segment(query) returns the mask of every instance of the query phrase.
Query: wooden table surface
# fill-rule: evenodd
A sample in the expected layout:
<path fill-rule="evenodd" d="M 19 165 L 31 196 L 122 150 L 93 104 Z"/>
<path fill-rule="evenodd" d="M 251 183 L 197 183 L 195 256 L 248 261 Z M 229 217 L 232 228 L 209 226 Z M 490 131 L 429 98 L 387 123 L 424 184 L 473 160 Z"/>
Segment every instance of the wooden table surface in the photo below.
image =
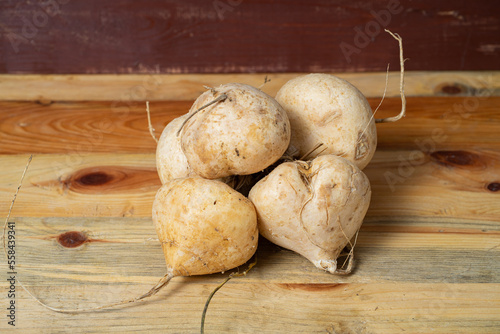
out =
<path fill-rule="evenodd" d="M 160 184 L 155 167 L 155 144 L 148 132 L 144 101 L 151 100 L 152 123 L 159 133 L 170 120 L 186 112 L 204 86 L 236 81 L 260 86 L 266 74 L 229 75 L 60 75 L 0 75 L 0 212 L 5 218 L 29 155 L 35 153 L 11 215 L 16 235 L 16 270 L 15 298 L 8 298 L 10 271 L 4 260 L 1 264 L 0 332 L 39 333 L 139 333 L 199 333 L 202 309 L 209 294 L 230 273 L 173 279 L 165 289 L 146 301 L 109 310 L 76 314 L 55 313 L 41 306 L 21 287 L 21 283 L 43 302 L 57 308 L 94 307 L 137 296 L 149 290 L 165 272 L 164 258 L 151 221 L 151 204 Z M 350 276 L 335 276 L 318 270 L 304 258 L 260 239 L 256 266 L 245 276 L 232 279 L 214 297 L 207 313 L 205 333 L 500 333 L 500 72 L 408 72 L 406 79 L 408 107 L 407 117 L 396 124 L 377 124 L 379 144 L 375 157 L 365 170 L 372 184 L 372 201 L 360 233 L 355 253 L 357 261 L 355 271 Z M 367 96 L 373 108 L 379 103 L 386 73 L 343 74 Z M 398 73 L 391 73 L 387 96 L 379 112 L 379 118 L 399 113 Z M 271 82 L 262 88 L 272 96 L 293 74 L 269 74 Z M 16 327 L 9 326 L 6 308 L 15 299 Z"/>

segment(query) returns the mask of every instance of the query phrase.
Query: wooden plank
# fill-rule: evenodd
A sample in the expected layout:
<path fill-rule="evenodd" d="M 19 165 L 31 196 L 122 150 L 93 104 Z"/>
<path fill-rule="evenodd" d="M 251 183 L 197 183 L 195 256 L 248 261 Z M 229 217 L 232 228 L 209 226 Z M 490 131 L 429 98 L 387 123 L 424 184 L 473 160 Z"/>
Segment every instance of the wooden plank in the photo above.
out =
<path fill-rule="evenodd" d="M 429 153 L 440 150 L 451 150 L 464 151 L 480 149 L 489 150 L 498 150 L 500 142 L 498 135 L 500 127 L 498 108 L 500 104 L 500 99 L 495 97 L 433 98 L 415 98 L 408 98 L 407 109 L 407 116 L 402 120 L 396 123 L 385 123 L 377 124 L 378 149 L 406 149 L 411 148 Z M 400 101 L 395 98 L 385 100 L 379 111 L 379 117 L 386 117 L 396 114 L 400 107 Z M 377 99 L 368 100 L 374 109 L 377 104 Z"/>
<path fill-rule="evenodd" d="M 1 145 L 0 152 L 11 154 L 26 152 L 31 153 L 61 153 L 86 155 L 93 153 L 111 152 L 122 153 L 155 152 L 156 143 L 151 137 L 148 130 L 145 102 L 138 102 L 118 104 L 111 102 L 77 102 L 44 104 L 24 102 L 0 102 L 0 133 Z M 189 111 L 192 101 L 156 102 L 151 104 L 153 126 L 157 129 L 158 137 L 166 125 L 173 119 Z"/>
<path fill-rule="evenodd" d="M 500 153 L 496 151 L 435 151 L 429 155 L 417 150 L 396 151 L 388 150 L 379 150 L 365 171 L 371 182 L 373 196 L 367 217 L 405 217 L 410 220 L 420 217 L 432 217 L 436 218 L 451 217 L 497 221 L 500 216 L 500 204 L 498 200 L 500 177 Z M 152 201 L 160 183 L 156 172 L 154 154 L 88 154 L 52 154 L 36 155 L 26 176 L 25 184 L 14 208 L 14 215 L 23 217 L 34 216 L 61 216 L 70 217 L 93 216 L 119 217 L 123 216 L 150 217 Z M 3 163 L 0 175 L 1 206 L 0 213 L 5 215 L 27 159 L 27 155 L 5 155 L 0 157 Z"/>
<path fill-rule="evenodd" d="M 151 216 L 152 201 L 157 190 L 161 184 L 156 171 L 155 165 L 154 154 L 76 154 L 62 155 L 36 155 L 26 176 L 25 184 L 14 209 L 13 214 L 20 216 L 58 216 L 79 217 L 116 216 L 120 217 L 133 216 Z M 0 184 L 2 188 L 1 209 L 2 214 L 6 214 L 10 199 L 17 184 L 27 159 L 25 155 L 1 156 L 2 166 L 10 171 L 1 178 Z"/>
<path fill-rule="evenodd" d="M 385 219 L 375 219 L 368 217 L 361 230 L 355 250 L 356 266 L 355 274 L 347 276 L 332 275 L 317 269 L 307 260 L 296 253 L 280 248 L 261 238 L 257 253 L 258 265 L 252 270 L 252 274 L 238 279 L 239 282 L 257 282 L 298 284 L 375 283 L 500 283 L 500 227 L 497 221 L 480 221 L 448 218 L 430 222 L 423 219 L 393 221 Z M 55 287 L 80 284 L 85 281 L 91 284 L 107 284 L 111 282 L 123 285 L 131 284 L 154 283 L 165 274 L 165 264 L 162 251 L 150 217 L 141 218 L 71 217 L 26 217 L 12 219 L 15 223 L 17 271 L 23 283 L 40 287 Z M 214 283 L 223 279 L 224 273 L 208 276 L 185 278 L 187 282 Z"/>
<path fill-rule="evenodd" d="M 346 333 L 359 334 L 378 333 L 382 334 L 407 332 L 412 333 L 497 333 L 500 323 L 499 284 L 335 284 L 327 285 L 255 283 L 239 283 L 233 280 L 217 293 L 208 310 L 205 328 L 206 333 L 284 333 Z M 170 283 L 169 291 L 164 291 L 147 302 L 114 310 L 72 315 L 55 313 L 41 308 L 20 291 L 18 329 L 26 333 L 66 333 L 70 327 L 73 333 L 199 333 L 202 308 L 208 295 L 218 284 L 199 284 L 178 280 Z M 84 285 L 61 287 L 60 291 L 67 297 L 64 301 L 58 303 L 52 289 L 36 289 L 39 295 L 47 296 L 53 303 L 63 305 L 99 305 L 103 301 L 114 301 L 116 297 L 126 298 L 133 294 L 141 293 L 149 287 L 145 284 L 130 286 L 107 286 L 89 284 Z M 3 321 L 0 328 L 6 328 Z"/>
<path fill-rule="evenodd" d="M 106 75 L 0 75 L 0 100 L 13 101 L 39 101 L 45 105 L 53 101 L 114 101 L 118 104 L 127 101 L 165 101 L 194 100 L 202 93 L 205 85 L 214 87 L 228 82 L 240 82 L 259 87 L 273 97 L 288 80 L 305 73 L 241 73 L 239 74 L 176 74 L 162 75 L 158 74 Z M 500 96 L 500 71 L 474 72 L 437 72 L 407 71 L 405 75 L 405 92 L 407 96 Z M 367 97 L 379 97 L 383 94 L 386 72 L 364 73 L 344 73 L 338 72 L 333 74 L 351 82 Z M 399 72 L 390 71 L 386 97 L 399 96 Z M 391 70 L 396 70 L 399 62 L 392 62 Z M 266 75 L 270 81 L 263 86 Z"/>
<path fill-rule="evenodd" d="M 113 1 L 105 6 L 96 0 L 82 2 L 60 0 L 32 2 L 2 1 L 0 11 L 1 32 L 0 73 L 186 73 L 384 71 L 387 62 L 397 60 L 397 43 L 382 30 L 386 27 L 404 36 L 406 55 L 412 59 L 411 68 L 417 70 L 500 70 L 498 59 L 500 48 L 498 44 L 500 9 L 495 2 L 484 0 L 477 2 L 441 1 L 438 7 L 433 0 L 424 0 L 417 2 L 383 1 L 369 2 L 346 0 L 332 2 L 327 0 L 301 1 L 217 1 L 189 0 L 180 2 L 174 0 L 150 1 L 145 5 L 132 0 Z"/>
<path fill-rule="evenodd" d="M 148 132 L 144 102 L 135 102 L 115 104 L 114 102 L 71 102 L 42 104 L 31 102 L 0 102 L 0 154 L 39 153 L 77 153 L 82 155 L 105 152 L 124 153 L 155 152 L 155 144 Z M 407 117 L 398 123 L 378 124 L 378 150 L 398 150 L 419 149 L 428 153 L 438 150 L 474 150 L 478 148 L 489 149 L 500 149 L 500 142 L 497 135 L 500 130 L 500 115 L 497 111 L 500 104 L 500 97 L 429 97 L 423 98 L 413 97 L 407 99 Z M 174 118 L 186 113 L 192 105 L 192 101 L 161 101 L 151 103 L 152 121 L 154 127 L 159 135 L 164 127 Z M 400 98 L 386 98 L 376 117 L 385 117 L 398 114 L 401 107 Z M 374 110 L 380 101 L 377 97 L 368 99 Z"/>
<path fill-rule="evenodd" d="M 415 150 L 411 151 L 378 151 L 370 164 L 364 170 L 370 180 L 372 187 L 372 199 L 368 215 L 381 216 L 399 215 L 410 216 L 455 217 L 498 220 L 500 216 L 499 186 L 500 174 L 499 166 L 500 153 L 496 151 L 437 151 L 425 156 L 422 151 Z"/>
<path fill-rule="evenodd" d="M 206 326 L 207 332 L 282 332 L 284 327 L 298 333 L 319 333 L 328 330 L 332 333 L 398 333 L 404 330 L 413 333 L 426 333 L 430 330 L 439 333 L 457 332 L 492 333 L 500 324 L 498 313 L 500 309 L 500 249 L 490 245 L 500 245 L 500 227 L 497 222 L 479 222 L 471 220 L 436 220 L 397 223 L 381 220 L 368 221 L 361 231 L 356 252 L 358 261 L 355 273 L 349 276 L 330 275 L 315 268 L 301 256 L 260 240 L 257 256 L 257 265 L 246 276 L 232 279 L 215 297 L 209 309 Z M 17 276 L 26 287 L 41 300 L 56 308 L 94 307 L 144 293 L 165 273 L 163 256 L 150 220 L 146 218 L 35 218 L 15 218 Z M 17 285 L 18 329 L 27 332 L 41 331 L 64 332 L 71 323 L 76 332 L 131 332 L 135 331 L 189 333 L 198 331 L 201 311 L 209 293 L 226 277 L 228 273 L 175 279 L 156 296 L 147 301 L 113 310 L 72 315 L 55 313 L 41 307 Z M 85 236 L 79 246 L 67 248 L 64 235 L 71 231 L 83 232 Z M 404 235 L 413 236 L 417 233 L 423 234 L 418 247 L 406 247 Z M 7 290 L 6 282 L 1 282 L 2 290 Z M 0 328 L 7 328 L 3 321 Z"/>
<path fill-rule="evenodd" d="M 415 96 L 408 98 L 408 116 L 396 124 L 378 124 L 379 148 L 371 164 L 365 169 L 372 185 L 372 201 L 358 238 L 355 250 L 356 268 L 351 276 L 336 276 L 320 271 L 300 255 L 280 248 L 261 238 L 257 253 L 257 265 L 245 276 L 232 279 L 215 295 L 207 315 L 206 329 L 207 333 L 422 333 L 497 333 L 500 326 L 500 185 L 499 98 L 495 87 L 471 73 L 446 82 L 438 72 L 435 77 L 424 75 L 430 86 L 414 91 L 431 92 L 425 98 Z M 113 106 L 112 99 L 82 102 L 62 90 L 61 101 L 42 98 L 0 101 L 0 214 L 5 216 L 30 152 L 46 152 L 35 155 L 16 202 L 11 221 L 15 221 L 17 276 L 37 297 L 54 307 L 93 307 L 144 294 L 165 272 L 165 264 L 151 220 L 151 203 L 160 184 L 154 165 L 154 143 L 147 132 L 143 100 L 133 102 L 129 92 Z M 148 301 L 112 310 L 73 315 L 54 313 L 38 305 L 20 286 L 16 285 L 17 331 L 24 333 L 98 333 L 108 332 L 187 333 L 199 332 L 201 313 L 208 295 L 229 273 L 174 279 L 169 286 Z M 176 101 L 161 99 L 152 103 L 153 124 L 158 131 L 174 117 L 183 113 L 193 101 L 187 98 Z M 399 97 L 386 99 L 378 115 L 383 117 L 397 113 L 400 107 Z M 7 308 L 9 284 L 5 279 L 0 282 L 2 307 Z M 26 96 L 36 96 L 36 87 L 43 87 L 43 77 L 26 90 Z M 471 80 L 464 90 L 452 88 L 461 80 Z M 81 87 L 84 96 L 87 88 L 99 78 L 90 78 Z M 5 318 L 0 323 L 0 332 L 12 330 Z M 451 84 L 440 93 L 435 87 L 443 82 Z M 7 275 L 6 261 L 0 261 L 0 270 Z M 379 98 L 370 98 L 371 106 L 377 106 Z M 443 97 L 446 92 L 464 96 Z M 128 81 L 111 89 L 128 86 Z M 65 79 L 52 86 L 61 87 Z M 99 95 L 91 90 L 90 97 Z"/>

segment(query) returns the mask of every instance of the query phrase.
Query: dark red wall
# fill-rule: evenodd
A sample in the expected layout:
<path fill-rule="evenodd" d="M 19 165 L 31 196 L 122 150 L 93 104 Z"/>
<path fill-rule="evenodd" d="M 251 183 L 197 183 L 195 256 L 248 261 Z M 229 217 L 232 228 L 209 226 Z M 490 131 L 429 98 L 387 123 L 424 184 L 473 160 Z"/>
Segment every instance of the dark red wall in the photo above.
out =
<path fill-rule="evenodd" d="M 407 70 L 500 70 L 500 2 L 496 0 L 462 1 L 438 0 L 403 1 L 321 0 L 184 0 L 83 0 L 0 0 L 0 73 L 183 73 L 383 71 L 390 61 L 395 71 L 398 67 L 398 43 L 383 31 L 384 26 L 404 37 L 405 56 L 411 59 L 407 64 Z M 374 12 L 388 14 L 379 22 L 375 19 Z M 370 40 L 358 32 L 369 28 Z"/>

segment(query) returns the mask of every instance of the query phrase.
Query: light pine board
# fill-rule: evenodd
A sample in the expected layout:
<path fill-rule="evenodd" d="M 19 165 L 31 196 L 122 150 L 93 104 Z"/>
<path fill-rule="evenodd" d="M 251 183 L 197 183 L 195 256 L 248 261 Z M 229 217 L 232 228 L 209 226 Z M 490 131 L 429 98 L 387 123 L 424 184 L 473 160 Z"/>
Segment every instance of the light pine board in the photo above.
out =
<path fill-rule="evenodd" d="M 161 75 L 157 74 L 83 75 L 0 75 L 0 100 L 33 101 L 136 101 L 193 100 L 204 91 L 203 86 L 216 86 L 230 82 L 240 82 L 258 87 L 262 86 L 262 91 L 274 96 L 281 86 L 289 80 L 304 73 L 258 73 L 254 74 L 175 74 Z M 408 96 L 431 96 L 492 94 L 500 95 L 500 71 L 492 71 L 456 72 L 458 71 L 440 72 L 407 71 L 405 75 L 405 91 Z M 376 97 L 383 96 L 386 74 L 378 71 L 370 73 L 332 73 L 354 84 L 366 97 Z M 393 63 L 388 82 L 387 96 L 399 96 L 399 84 L 400 76 L 398 63 Z M 270 81 L 263 86 L 266 76 Z"/>
<path fill-rule="evenodd" d="M 88 101 L 57 102 L 45 104 L 30 101 L 0 102 L 0 154 L 39 153 L 74 153 L 82 155 L 101 152 L 124 153 L 155 153 L 155 143 L 149 134 L 145 102 L 138 102 Z M 390 149 L 418 149 L 425 152 L 445 149 L 462 150 L 485 148 L 499 149 L 500 145 L 497 134 L 499 128 L 500 116 L 498 109 L 500 96 L 474 97 L 408 97 L 407 102 L 407 116 L 396 124 L 385 123 L 377 125 L 379 150 Z M 158 137 L 166 125 L 173 119 L 188 112 L 194 101 L 165 101 L 151 102 L 150 106 L 152 123 Z M 401 102 L 399 98 L 386 98 L 376 116 L 381 118 L 397 115 L 401 109 Z M 370 98 L 369 102 L 374 110 L 379 103 L 381 98 Z"/>
<path fill-rule="evenodd" d="M 249 333 L 259 331 L 279 333 L 282 328 L 288 328 L 291 332 L 320 333 L 331 327 L 341 333 L 396 333 L 404 329 L 414 333 L 424 333 L 433 329 L 439 333 L 475 331 L 481 333 L 493 333 L 498 321 L 500 306 L 500 228 L 497 223 L 465 220 L 429 220 L 392 222 L 368 219 L 360 233 L 356 251 L 357 265 L 354 274 L 343 277 L 331 275 L 317 270 L 306 260 L 298 255 L 261 240 L 257 256 L 257 266 L 244 277 L 232 279 L 215 297 L 208 313 L 207 333 L 228 332 Z M 53 307 L 81 308 L 98 306 L 145 293 L 165 272 L 164 260 L 150 218 L 15 218 L 18 240 L 18 277 L 38 298 Z M 19 329 L 28 330 L 38 328 L 51 332 L 63 332 L 71 321 L 83 326 L 75 331 L 96 333 L 100 331 L 131 332 L 135 330 L 192 333 L 197 331 L 204 302 L 211 290 L 225 278 L 224 274 L 174 279 L 171 284 L 150 300 L 132 306 L 82 315 L 54 314 L 34 302 L 24 291 L 20 291 L 19 307 L 23 307 Z M 87 242 L 77 248 L 64 248 L 56 237 L 70 231 L 85 233 Z"/>
<path fill-rule="evenodd" d="M 500 120 L 499 76 L 497 72 L 409 72 L 407 76 L 408 116 L 398 124 L 377 124 L 379 146 L 374 158 L 365 170 L 372 185 L 372 201 L 356 246 L 356 269 L 351 276 L 333 276 L 320 271 L 300 256 L 260 239 L 256 265 L 246 276 L 233 279 L 216 294 L 208 311 L 206 333 L 498 333 L 500 329 Z M 35 153 L 10 219 L 16 222 L 18 277 L 38 298 L 54 307 L 83 307 L 96 306 L 143 294 L 165 273 L 165 264 L 151 221 L 151 203 L 160 184 L 155 168 L 154 156 L 155 146 L 147 131 L 144 101 L 150 98 L 153 124 L 158 134 L 169 121 L 187 111 L 203 85 L 237 81 L 260 85 L 266 74 L 243 75 L 0 76 L 0 213 L 5 217 L 29 154 Z M 207 296 L 229 273 L 174 279 L 169 286 L 148 301 L 112 310 L 73 315 L 55 313 L 43 308 L 17 285 L 17 327 L 13 330 L 0 320 L 0 332 L 37 333 L 119 333 L 199 333 L 201 313 Z M 372 107 L 378 106 L 386 73 L 342 74 L 369 96 Z M 399 112 L 398 73 L 391 73 L 388 95 L 379 113 L 380 118 Z M 68 232 L 82 233 L 88 241 L 75 248 L 63 247 L 57 238 Z M 262 89 L 273 95 L 281 84 L 297 74 L 287 73 L 268 76 L 273 80 Z M 7 308 L 7 282 L 3 278 L 0 287 L 2 309 Z M 140 94 L 145 80 L 160 79 L 162 84 Z M 0 270 L 7 276 L 7 268 L 2 260 Z"/>
<path fill-rule="evenodd" d="M 367 217 L 432 217 L 436 218 L 453 217 L 480 220 L 497 220 L 500 215 L 499 193 L 488 188 L 497 189 L 500 178 L 500 153 L 494 150 L 461 152 L 447 151 L 433 155 L 427 155 L 418 150 L 394 151 L 378 151 L 369 166 L 364 170 L 370 179 L 372 190 L 372 199 Z M 86 155 L 72 154 L 41 154 L 34 157 L 13 211 L 13 216 L 20 216 L 113 217 L 150 217 L 152 203 L 160 182 L 156 173 L 154 153 L 146 154 L 118 154 L 90 153 Z M 28 155 L 2 155 L 2 173 L 0 173 L 0 212 L 5 216 L 27 160 Z"/>

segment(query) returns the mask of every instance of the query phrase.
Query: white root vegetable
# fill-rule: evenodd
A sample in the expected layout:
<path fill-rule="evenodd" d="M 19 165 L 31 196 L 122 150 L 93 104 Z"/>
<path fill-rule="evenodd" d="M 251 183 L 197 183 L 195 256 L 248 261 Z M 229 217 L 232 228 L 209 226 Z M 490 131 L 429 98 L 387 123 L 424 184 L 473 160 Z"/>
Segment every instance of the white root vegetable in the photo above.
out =
<path fill-rule="evenodd" d="M 190 167 L 182 149 L 181 150 L 180 139 L 177 135 L 177 133 L 187 116 L 186 114 L 171 121 L 164 129 L 159 139 L 156 151 L 156 166 L 162 185 L 174 179 L 197 175 L 195 174 Z"/>
<path fill-rule="evenodd" d="M 181 179 L 175 179 L 162 186 L 157 193 L 153 205 L 153 221 L 166 258 L 167 269 L 171 276 L 182 276 L 199 275 L 223 272 L 243 264 L 249 260 L 256 251 L 258 239 L 258 233 L 256 213 L 253 205 L 247 198 L 220 181 L 203 179 L 199 177 L 190 177 Z"/>
<path fill-rule="evenodd" d="M 342 250 L 350 241 L 359 229 L 370 203 L 371 191 L 369 180 L 363 172 L 348 160 L 334 155 L 323 155 L 309 162 L 298 161 L 282 163 L 251 189 L 249 196 L 257 211 L 260 234 L 275 244 L 296 252 L 307 258 L 317 267 L 331 273 L 342 274 L 350 273 L 350 269 L 344 270 L 337 267 L 337 260 Z"/>
<path fill-rule="evenodd" d="M 196 100 L 191 109 L 187 121 L 180 132 L 182 149 L 192 170 L 204 178 L 214 179 L 232 175 L 249 175 L 263 170 L 278 160 L 287 149 L 290 139 L 290 124 L 285 111 L 274 99 L 256 88 L 245 84 L 231 83 L 206 91 Z"/>
<path fill-rule="evenodd" d="M 181 148 L 180 138 L 177 134 L 185 120 L 188 118 L 188 113 L 172 120 L 163 130 L 157 145 L 156 154 L 156 165 L 158 174 L 162 184 L 164 184 L 174 179 L 188 177 L 197 175 L 192 169 L 189 164 L 184 153 Z M 218 180 L 227 184 L 232 187 L 237 186 L 236 177 L 231 176 L 218 179 Z"/>
<path fill-rule="evenodd" d="M 371 107 L 362 93 L 355 87 L 345 80 L 329 74 L 309 74 L 294 78 L 286 83 L 277 93 L 276 99 L 287 112 L 292 129 L 290 147 L 289 152 L 295 153 L 296 157 L 301 157 L 319 143 L 324 143 L 322 154 L 332 154 L 344 157 L 362 169 L 370 162 L 376 149 L 377 141 L 377 133 Z"/>
<path fill-rule="evenodd" d="M 167 273 L 147 292 L 139 296 L 95 307 L 70 309 L 66 308 L 57 308 L 46 304 L 39 299 L 18 280 L 18 282 L 32 298 L 45 308 L 61 313 L 81 313 L 101 310 L 138 302 L 146 299 L 154 295 L 169 283 L 172 278 L 178 276 L 199 275 L 219 272 L 231 269 L 247 262 L 256 251 L 258 240 L 258 233 L 256 213 L 253 204 L 245 197 L 224 183 L 216 180 L 207 180 L 197 177 L 191 177 L 173 180 L 162 186 L 157 193 L 153 206 L 153 219 L 164 253 L 167 265 Z M 14 203 L 31 160 L 30 156 L 11 204 L 4 226 L 4 236 Z M 6 248 L 4 243 L 4 251 L 7 256 Z M 247 271 L 255 264 L 253 262 Z"/>

